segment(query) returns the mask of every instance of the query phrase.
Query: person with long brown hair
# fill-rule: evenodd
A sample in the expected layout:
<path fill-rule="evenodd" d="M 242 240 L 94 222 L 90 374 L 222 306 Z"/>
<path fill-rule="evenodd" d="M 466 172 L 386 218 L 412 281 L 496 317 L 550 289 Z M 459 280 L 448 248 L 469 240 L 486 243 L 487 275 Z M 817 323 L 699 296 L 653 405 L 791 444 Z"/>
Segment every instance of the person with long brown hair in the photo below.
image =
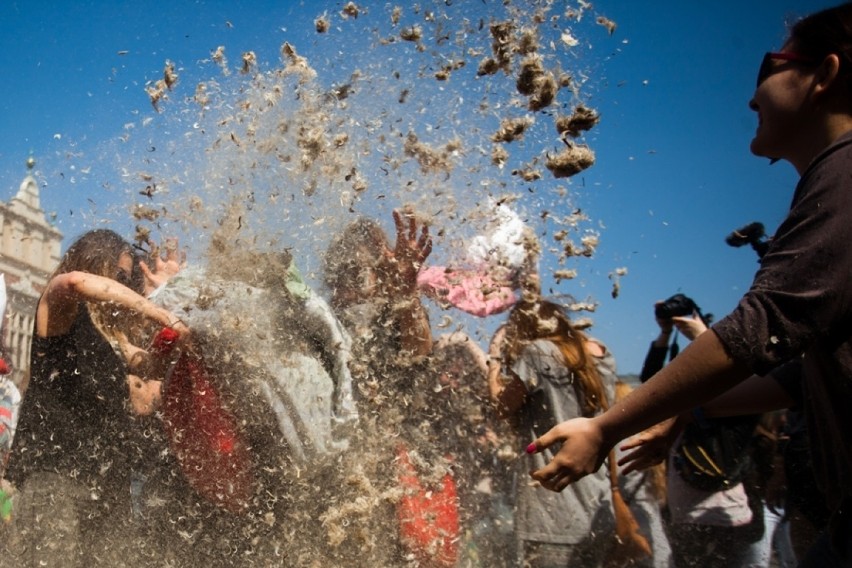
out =
<path fill-rule="evenodd" d="M 513 422 L 521 440 L 535 439 L 561 421 L 580 416 L 590 418 L 605 411 L 613 397 L 616 379 L 614 359 L 603 344 L 588 337 L 574 326 L 562 307 L 552 302 L 540 299 L 527 291 L 523 300 L 512 309 L 506 323 L 497 333 L 491 343 L 488 380 L 490 394 L 499 414 Z M 550 456 L 543 454 L 527 455 L 519 460 L 514 521 L 519 566 L 546 567 L 618 565 L 610 554 L 615 548 L 616 521 L 613 503 L 635 524 L 620 495 L 614 468 L 608 472 L 606 467 L 601 467 L 568 491 L 553 493 L 522 480 L 529 470 L 542 467 Z M 636 537 L 638 556 L 648 559 L 651 551 L 645 537 Z"/>
<path fill-rule="evenodd" d="M 135 461 L 147 454 L 133 422 L 129 378 L 132 371 L 144 376 L 146 369 L 134 368 L 128 361 L 143 362 L 142 350 L 127 343 L 128 325 L 143 318 L 160 327 L 170 327 L 185 337 L 189 330 L 174 315 L 141 296 L 143 280 L 134 278 L 134 258 L 132 246 L 112 230 L 87 231 L 70 246 L 46 285 L 37 306 L 31 353 L 31 378 L 23 400 L 6 476 L 19 490 L 13 509 L 11 535 L 5 541 L 8 558 L 14 558 L 16 566 L 88 566 L 111 562 L 104 551 L 127 550 L 102 536 L 129 522 L 131 478 Z"/>
<path fill-rule="evenodd" d="M 427 225 L 408 207 L 393 211 L 395 239 L 391 240 L 378 221 L 361 217 L 346 226 L 331 242 L 323 260 L 324 282 L 330 295 L 330 305 L 353 340 L 351 366 L 359 415 L 368 419 L 362 420 L 353 441 L 362 452 L 345 454 L 344 459 L 355 461 L 341 469 L 358 469 L 379 492 L 398 491 L 403 477 L 412 482 L 407 487 L 409 494 L 420 495 L 419 472 L 403 471 L 422 463 L 433 469 L 431 459 L 411 463 L 409 450 L 434 449 L 428 446 L 414 448 L 414 437 L 408 436 L 417 418 L 407 402 L 405 413 L 397 410 L 398 400 L 410 400 L 415 396 L 416 378 L 427 372 L 434 345 L 428 314 L 417 289 L 417 271 L 432 251 L 432 242 Z M 369 511 L 350 521 L 347 537 L 334 552 L 338 554 L 359 554 L 362 562 L 372 565 L 400 565 L 408 555 L 422 551 L 415 539 L 406 538 L 402 520 L 411 510 L 399 513 L 407 499 L 391 503 L 383 499 L 370 501 Z M 431 553 L 417 558 L 429 565 L 448 565 L 454 556 L 436 541 Z M 341 484 L 340 502 L 363 500 L 363 494 L 357 486 Z M 423 523 L 425 539 L 431 540 L 433 529 L 444 515 L 436 514 Z M 353 536 L 360 533 L 381 535 L 368 550 Z M 435 495 L 443 495 L 441 483 L 431 483 Z M 456 549 L 458 540 L 452 536 L 444 540 Z M 443 459 L 442 452 L 435 451 L 429 458 Z M 400 468 L 386 467 L 389 463 L 399 464 Z M 362 451 L 373 458 L 365 461 Z M 388 448 L 384 442 L 394 440 Z"/>
<path fill-rule="evenodd" d="M 432 350 L 432 335 L 427 312 L 422 304 L 417 286 L 417 272 L 432 250 L 432 242 L 427 225 L 420 222 L 414 212 L 407 208 L 392 212 L 397 234 L 393 246 L 382 228 L 375 220 L 360 218 L 347 226 L 332 242 L 324 257 L 323 266 L 324 281 L 331 295 L 330 304 L 356 340 L 377 321 L 384 332 L 372 344 L 395 345 L 398 356 L 386 362 L 390 365 L 406 367 L 423 360 Z"/>

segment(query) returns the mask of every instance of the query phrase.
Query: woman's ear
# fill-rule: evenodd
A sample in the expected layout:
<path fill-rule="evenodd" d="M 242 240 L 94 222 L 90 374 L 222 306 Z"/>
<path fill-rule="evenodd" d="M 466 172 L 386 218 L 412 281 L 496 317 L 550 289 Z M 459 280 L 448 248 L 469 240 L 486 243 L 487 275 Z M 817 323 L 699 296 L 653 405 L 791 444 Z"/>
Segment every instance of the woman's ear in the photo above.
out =
<path fill-rule="evenodd" d="M 815 75 L 816 82 L 814 86 L 813 92 L 816 97 L 821 97 L 832 89 L 840 80 L 840 69 L 841 63 L 838 55 L 833 53 L 826 56 L 823 61 L 816 70 Z"/>

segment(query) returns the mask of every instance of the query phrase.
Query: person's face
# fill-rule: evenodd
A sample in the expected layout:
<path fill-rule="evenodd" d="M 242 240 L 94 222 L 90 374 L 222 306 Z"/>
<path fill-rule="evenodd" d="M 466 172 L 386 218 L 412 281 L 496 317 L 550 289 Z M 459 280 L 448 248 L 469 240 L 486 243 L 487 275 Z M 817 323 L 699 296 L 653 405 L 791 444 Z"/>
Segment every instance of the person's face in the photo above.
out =
<path fill-rule="evenodd" d="M 371 300 L 376 295 L 378 283 L 377 273 L 374 267 L 375 261 L 375 252 L 363 249 L 353 251 L 354 263 L 347 270 L 345 276 L 338 281 L 338 285 L 335 291 L 335 296 L 339 305 L 351 305 Z"/>
<path fill-rule="evenodd" d="M 115 280 L 124 285 L 129 287 L 132 282 L 133 258 L 129 253 L 122 253 L 119 258 L 117 266 L 117 270 Z"/>
<path fill-rule="evenodd" d="M 808 121 L 808 93 L 812 85 L 814 67 L 813 63 L 796 60 L 775 59 L 770 57 L 763 62 L 758 85 L 748 106 L 758 114 L 758 124 L 755 135 L 751 143 L 751 150 L 755 155 L 778 159 L 786 159 L 794 163 L 797 156 L 797 142 L 802 140 Z M 782 53 L 796 53 L 795 46 L 789 42 L 781 49 Z"/>

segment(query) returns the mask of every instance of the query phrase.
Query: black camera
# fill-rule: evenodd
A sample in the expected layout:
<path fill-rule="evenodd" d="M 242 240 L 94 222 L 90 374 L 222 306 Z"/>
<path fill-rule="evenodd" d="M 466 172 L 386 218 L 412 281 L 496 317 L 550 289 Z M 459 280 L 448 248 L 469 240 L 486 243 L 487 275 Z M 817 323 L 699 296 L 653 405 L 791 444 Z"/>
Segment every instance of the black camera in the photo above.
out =
<path fill-rule="evenodd" d="M 700 309 L 692 299 L 682 294 L 677 294 L 656 305 L 655 310 L 655 316 L 659 319 L 665 320 L 680 316 L 691 316 L 695 313 L 700 314 Z"/>

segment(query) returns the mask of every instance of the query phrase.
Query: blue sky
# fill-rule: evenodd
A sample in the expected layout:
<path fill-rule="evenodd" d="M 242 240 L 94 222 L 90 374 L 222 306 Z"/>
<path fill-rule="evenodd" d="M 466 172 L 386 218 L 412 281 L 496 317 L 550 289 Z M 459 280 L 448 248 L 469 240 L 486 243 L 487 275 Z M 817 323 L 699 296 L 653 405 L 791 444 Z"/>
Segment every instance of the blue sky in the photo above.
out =
<path fill-rule="evenodd" d="M 154 235 L 180 234 L 189 245 L 215 225 L 189 204 L 191 192 L 203 185 L 206 208 L 222 207 L 217 192 L 236 179 L 269 194 L 281 172 L 242 147 L 227 154 L 210 152 L 212 138 L 236 127 L 219 125 L 250 87 L 238 71 L 241 52 L 254 50 L 261 74 L 281 68 L 280 45 L 289 41 L 317 72 L 317 92 L 345 83 L 358 71 L 351 103 L 335 110 L 331 120 L 354 133 L 352 142 L 371 148 L 350 157 L 371 187 L 352 209 L 387 219 L 387 207 L 413 200 L 436 217 L 436 262 L 449 255 L 466 229 L 461 218 L 487 195 L 518 195 L 517 206 L 541 234 L 547 247 L 555 228 L 541 213 L 566 215 L 579 207 L 588 217 L 576 234 L 600 233 L 595 257 L 557 262 L 557 255 L 546 254 L 544 269 L 577 268 L 578 278 L 560 283 L 546 280 L 546 291 L 598 302 L 592 333 L 610 346 L 622 372 L 637 372 L 655 330 L 652 303 L 681 291 L 719 318 L 730 310 L 747 288 L 758 263 L 752 250 L 728 248 L 723 239 L 733 229 L 759 219 L 771 234 L 787 210 L 797 177 L 788 163 L 770 164 L 748 153 L 757 119 L 747 106 L 762 53 L 781 47 L 789 19 L 834 4 L 830 2 L 785 0 L 707 3 L 617 0 L 594 2 L 579 23 L 565 20 L 564 10 L 576 2 L 555 3 L 540 31 L 546 65 L 572 73 L 578 94 L 559 93 L 563 109 L 581 101 L 600 112 L 602 122 L 583 139 L 596 152 L 597 164 L 568 181 L 551 178 L 524 184 L 508 171 L 491 171 L 476 146 L 487 147 L 498 116 L 523 114 L 508 80 L 475 77 L 476 64 L 488 50 L 487 21 L 505 16 L 501 2 L 420 2 L 421 11 L 404 2 L 399 26 L 390 26 L 391 4 L 363 1 L 358 19 L 341 17 L 342 2 L 269 2 L 99 2 L 5 2 L 0 5 L 0 63 L 7 85 L 0 104 L 0 172 L 4 180 L 0 200 L 9 201 L 17 189 L 28 154 L 35 156 L 43 206 L 69 240 L 87 228 L 106 225 L 132 235 L 128 209 L 140 199 L 140 172 L 150 172 L 168 186 L 172 214 Z M 318 242 L 347 217 L 340 188 L 307 197 L 288 184 L 279 193 L 292 199 L 264 201 L 256 213 L 263 223 L 288 225 L 275 231 L 276 242 L 295 242 L 309 276 L 316 271 Z M 413 164 L 402 162 L 385 188 L 381 168 L 397 159 L 382 137 L 414 131 L 420 139 L 437 145 L 459 137 L 465 146 L 449 176 L 419 172 Z M 548 117 L 540 113 L 525 140 L 509 145 L 513 160 L 529 159 L 560 148 L 547 129 Z M 144 86 L 162 77 L 165 60 L 174 62 L 181 79 L 158 114 L 152 107 Z M 200 117 L 191 99 L 199 82 L 218 88 L 218 105 Z M 425 31 L 421 52 L 410 42 L 380 42 L 414 23 Z M 431 77 L 438 66 L 462 58 L 468 63 L 443 83 Z M 210 57 L 217 46 L 225 46 L 231 71 L 227 77 Z M 317 34 L 313 20 L 324 12 L 332 24 L 328 34 Z M 498 319 L 468 323 L 484 337 Z M 624 268 L 617 299 L 611 298 L 613 272 Z M 602 15 L 618 24 L 613 35 L 594 21 Z M 559 39 L 567 28 L 580 44 L 568 49 Z M 403 106 L 396 101 L 405 87 L 410 98 Z M 430 23 L 426 10 L 440 15 Z"/>

